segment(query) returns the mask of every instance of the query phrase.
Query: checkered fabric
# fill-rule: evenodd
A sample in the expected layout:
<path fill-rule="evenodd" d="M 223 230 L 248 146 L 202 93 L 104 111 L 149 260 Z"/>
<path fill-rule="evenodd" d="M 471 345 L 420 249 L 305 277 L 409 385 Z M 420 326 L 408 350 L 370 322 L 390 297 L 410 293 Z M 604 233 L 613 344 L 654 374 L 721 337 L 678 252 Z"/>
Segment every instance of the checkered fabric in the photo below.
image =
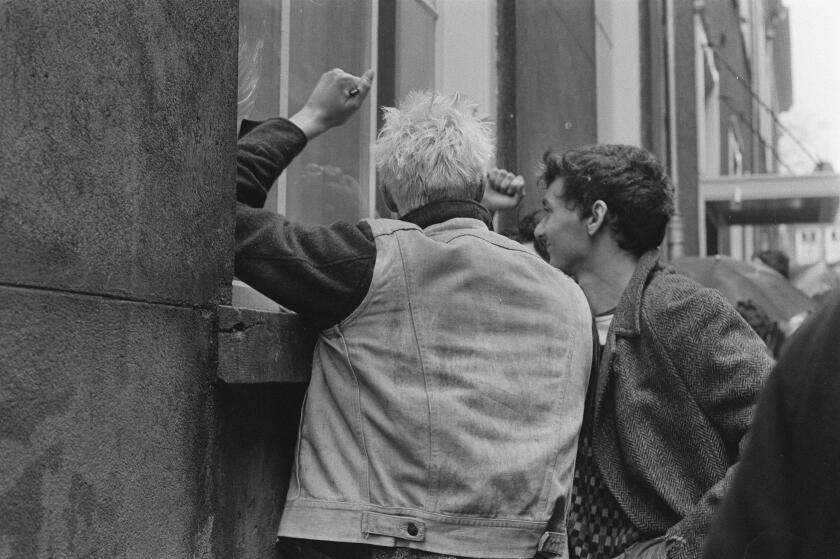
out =
<path fill-rule="evenodd" d="M 620 554 L 627 548 L 641 539 L 641 535 L 623 511 L 605 484 L 594 459 L 591 438 L 591 430 L 587 429 L 580 439 L 567 527 L 570 556 L 573 559 L 610 559 Z"/>

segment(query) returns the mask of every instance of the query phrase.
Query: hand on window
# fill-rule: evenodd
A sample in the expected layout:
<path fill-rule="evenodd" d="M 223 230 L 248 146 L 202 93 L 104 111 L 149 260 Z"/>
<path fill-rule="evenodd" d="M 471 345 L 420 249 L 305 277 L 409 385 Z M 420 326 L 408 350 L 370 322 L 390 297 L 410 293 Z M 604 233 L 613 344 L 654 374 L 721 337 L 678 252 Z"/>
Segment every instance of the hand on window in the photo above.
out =
<path fill-rule="evenodd" d="M 289 119 L 303 131 L 310 140 L 329 129 L 342 124 L 356 112 L 365 99 L 370 89 L 374 75 L 373 70 L 367 70 L 360 78 L 336 68 L 323 74 L 316 85 L 303 108 Z"/>

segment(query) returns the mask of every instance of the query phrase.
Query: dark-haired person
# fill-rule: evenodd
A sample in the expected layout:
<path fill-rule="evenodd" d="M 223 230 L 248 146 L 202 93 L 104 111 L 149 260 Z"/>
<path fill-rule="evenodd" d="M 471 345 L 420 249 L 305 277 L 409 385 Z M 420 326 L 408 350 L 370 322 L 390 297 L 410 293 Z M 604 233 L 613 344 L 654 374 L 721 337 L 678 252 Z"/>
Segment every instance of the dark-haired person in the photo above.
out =
<path fill-rule="evenodd" d="M 572 558 L 698 558 L 705 536 L 751 422 L 754 401 L 773 365 L 763 343 L 731 305 L 718 293 L 662 266 L 658 250 L 674 207 L 673 185 L 660 164 L 645 150 L 627 145 L 595 145 L 565 152 L 545 154 L 541 181 L 545 187 L 543 205 L 546 213 L 534 232 L 549 254 L 551 264 L 577 279 L 594 314 L 602 348 L 599 369 L 591 380 L 577 462 L 567 530 Z"/>
<path fill-rule="evenodd" d="M 753 255 L 753 261 L 756 261 L 778 272 L 788 280 L 790 273 L 789 258 L 786 253 L 780 250 L 770 249 L 772 250 L 763 250 Z"/>

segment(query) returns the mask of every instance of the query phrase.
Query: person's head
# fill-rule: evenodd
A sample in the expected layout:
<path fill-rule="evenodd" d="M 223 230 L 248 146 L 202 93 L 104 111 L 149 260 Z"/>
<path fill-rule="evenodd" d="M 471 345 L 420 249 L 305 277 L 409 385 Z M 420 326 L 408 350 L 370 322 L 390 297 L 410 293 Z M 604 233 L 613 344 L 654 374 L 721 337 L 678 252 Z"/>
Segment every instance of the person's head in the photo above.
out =
<path fill-rule="evenodd" d="M 541 240 L 535 237 L 534 231 L 539 221 L 542 210 L 538 210 L 527 214 L 519 219 L 515 229 L 510 229 L 500 232 L 505 236 L 520 243 L 531 250 L 547 262 L 549 261 L 549 256 L 546 252 Z"/>
<path fill-rule="evenodd" d="M 384 125 L 372 149 L 382 191 L 389 208 L 403 214 L 431 202 L 458 199 L 481 200 L 484 186 L 483 175 L 494 153 L 493 124 L 477 116 L 476 105 L 463 96 L 426 92 L 411 92 L 394 108 L 384 108 Z"/>
<path fill-rule="evenodd" d="M 591 255 L 592 243 L 598 238 L 609 238 L 618 248 L 636 257 L 660 245 L 664 237 L 668 221 L 674 211 L 674 188 L 662 165 L 645 149 L 627 145 L 604 144 L 583 147 L 562 153 L 546 152 L 543 157 L 543 167 L 539 180 L 546 190 L 543 203 L 546 214 L 537 226 L 536 236 L 544 242 L 552 264 L 572 275 Z"/>
<path fill-rule="evenodd" d="M 789 276 L 789 257 L 783 251 L 770 249 L 761 251 L 755 254 L 754 257 L 765 265 L 777 271 L 787 279 Z"/>

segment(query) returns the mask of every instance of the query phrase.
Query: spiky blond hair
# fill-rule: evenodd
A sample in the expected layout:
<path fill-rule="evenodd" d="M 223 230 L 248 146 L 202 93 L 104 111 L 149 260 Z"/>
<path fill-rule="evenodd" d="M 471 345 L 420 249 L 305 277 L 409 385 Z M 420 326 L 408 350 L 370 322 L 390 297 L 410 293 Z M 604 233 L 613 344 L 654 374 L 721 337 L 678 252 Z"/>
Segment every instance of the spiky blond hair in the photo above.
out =
<path fill-rule="evenodd" d="M 482 191 L 482 177 L 494 153 L 494 137 L 492 124 L 478 116 L 476 104 L 461 94 L 445 94 L 422 91 L 412 91 L 400 102 L 397 108 L 384 108 L 384 125 L 372 149 L 381 184 L 391 196 L 402 214 L 434 201 L 453 199 L 477 199 Z"/>

